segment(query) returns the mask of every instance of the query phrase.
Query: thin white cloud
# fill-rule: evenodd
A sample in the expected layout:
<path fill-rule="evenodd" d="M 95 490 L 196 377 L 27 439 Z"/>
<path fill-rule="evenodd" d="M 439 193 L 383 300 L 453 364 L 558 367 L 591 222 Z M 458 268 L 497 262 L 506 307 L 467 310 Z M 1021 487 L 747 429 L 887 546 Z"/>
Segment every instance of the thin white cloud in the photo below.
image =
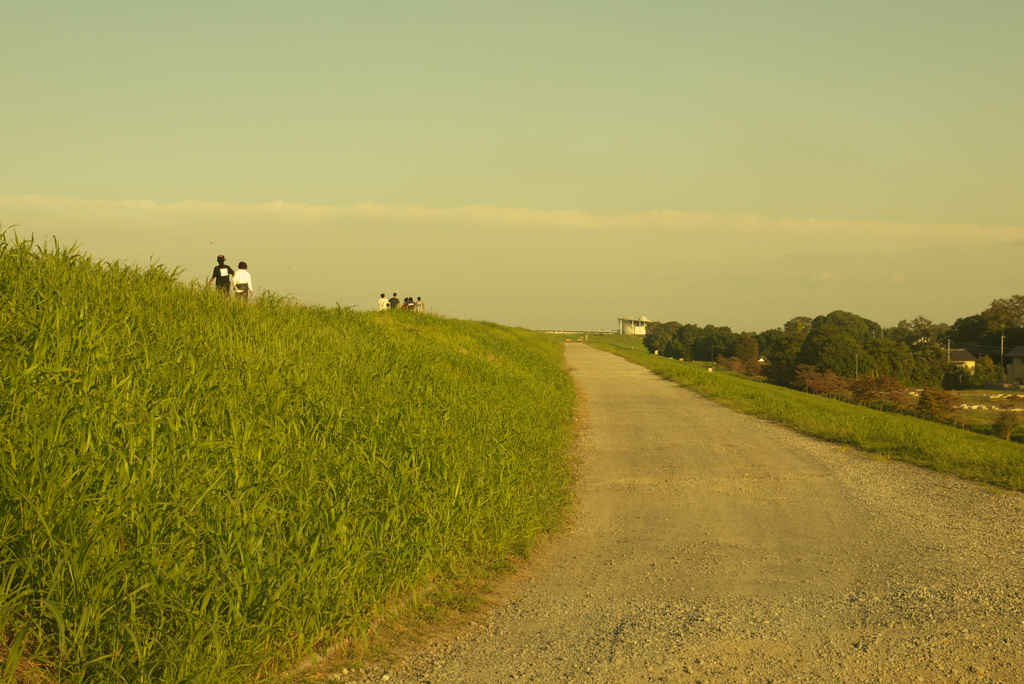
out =
<path fill-rule="evenodd" d="M 638 230 L 645 229 L 723 231 L 746 234 L 827 235 L 858 235 L 866 237 L 896 239 L 919 238 L 930 241 L 970 236 L 976 240 L 995 241 L 1024 240 L 1024 226 L 980 225 L 945 223 L 915 223 L 790 217 L 777 219 L 751 215 L 721 215 L 665 210 L 610 216 L 572 210 L 536 210 L 523 208 L 476 205 L 448 208 L 417 206 L 395 206 L 373 203 L 364 203 L 342 207 L 281 202 L 249 203 L 191 201 L 162 203 L 146 200 L 98 200 L 49 196 L 0 194 L 0 219 L 8 223 L 19 221 L 19 215 L 44 215 L 68 217 L 72 215 L 176 219 L 181 220 L 192 217 L 223 221 L 277 220 L 313 225 L 356 219 L 402 224 L 444 224 L 479 227 Z"/>

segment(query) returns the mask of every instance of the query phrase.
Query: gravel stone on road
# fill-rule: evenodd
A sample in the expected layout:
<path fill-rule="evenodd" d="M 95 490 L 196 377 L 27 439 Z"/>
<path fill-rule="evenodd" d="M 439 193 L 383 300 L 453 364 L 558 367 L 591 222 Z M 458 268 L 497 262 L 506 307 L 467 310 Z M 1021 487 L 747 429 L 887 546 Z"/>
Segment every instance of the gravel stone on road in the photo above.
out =
<path fill-rule="evenodd" d="M 476 624 L 408 654 L 386 673 L 392 683 L 597 682 L 1024 682 L 1024 572 L 1024 496 L 960 480 L 904 464 L 871 459 L 851 449 L 816 441 L 765 421 L 738 414 L 616 356 L 579 344 L 567 344 L 566 357 L 588 405 L 581 441 L 577 517 L 572 529 L 544 548 L 523 574 L 500 591 L 498 604 Z M 365 681 L 382 681 L 379 671 Z"/>

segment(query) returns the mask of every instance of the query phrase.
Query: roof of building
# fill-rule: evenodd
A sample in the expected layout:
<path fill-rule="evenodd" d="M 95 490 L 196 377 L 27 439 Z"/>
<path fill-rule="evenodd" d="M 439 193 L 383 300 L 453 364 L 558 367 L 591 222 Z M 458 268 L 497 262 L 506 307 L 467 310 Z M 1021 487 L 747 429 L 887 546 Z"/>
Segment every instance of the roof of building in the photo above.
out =
<path fill-rule="evenodd" d="M 949 361 L 954 363 L 973 362 L 977 362 L 977 357 L 968 351 L 964 350 L 951 350 L 949 356 Z"/>
<path fill-rule="evenodd" d="M 1018 346 L 1009 352 L 1004 354 L 1004 358 L 1024 357 L 1024 346 Z"/>

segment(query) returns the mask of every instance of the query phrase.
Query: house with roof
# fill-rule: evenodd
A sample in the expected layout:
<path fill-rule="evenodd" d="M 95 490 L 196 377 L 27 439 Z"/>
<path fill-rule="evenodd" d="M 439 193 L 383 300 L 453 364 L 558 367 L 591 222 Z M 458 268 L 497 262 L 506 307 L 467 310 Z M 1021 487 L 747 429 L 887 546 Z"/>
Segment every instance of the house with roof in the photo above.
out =
<path fill-rule="evenodd" d="M 1008 353 L 1004 354 L 1004 360 L 1006 375 L 1006 382 L 1017 385 L 1021 384 L 1024 379 L 1024 346 L 1017 346 Z"/>
<path fill-rule="evenodd" d="M 948 362 L 959 369 L 963 370 L 967 370 L 973 375 L 977 362 L 977 358 L 973 354 L 966 350 L 960 349 L 954 349 L 949 351 L 948 356 Z"/>

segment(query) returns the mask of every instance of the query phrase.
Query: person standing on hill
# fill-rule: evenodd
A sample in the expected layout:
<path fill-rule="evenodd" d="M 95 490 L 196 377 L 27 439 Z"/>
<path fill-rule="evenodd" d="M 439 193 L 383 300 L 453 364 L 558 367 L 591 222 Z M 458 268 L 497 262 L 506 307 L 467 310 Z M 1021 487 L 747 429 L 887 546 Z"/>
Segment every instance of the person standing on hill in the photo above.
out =
<path fill-rule="evenodd" d="M 399 308 L 400 302 L 397 297 L 397 293 L 393 293 L 392 297 L 388 300 L 389 308 L 393 310 Z"/>
<path fill-rule="evenodd" d="M 252 283 L 251 276 L 247 270 L 247 266 L 246 262 L 239 262 L 238 269 L 234 274 L 233 279 L 235 295 L 244 301 L 248 301 L 252 292 Z"/>
<path fill-rule="evenodd" d="M 230 292 L 234 270 L 224 262 L 226 259 L 224 255 L 218 255 L 217 259 L 218 265 L 213 269 L 213 274 L 206 284 L 208 285 L 215 282 L 217 289 L 227 296 Z"/>
<path fill-rule="evenodd" d="M 425 312 L 425 304 L 421 298 L 422 297 L 417 297 L 415 303 L 414 307 L 415 311 L 423 313 Z"/>
<path fill-rule="evenodd" d="M 381 293 L 378 302 L 378 307 L 380 311 L 386 310 L 389 306 L 388 300 L 384 293 Z"/>

